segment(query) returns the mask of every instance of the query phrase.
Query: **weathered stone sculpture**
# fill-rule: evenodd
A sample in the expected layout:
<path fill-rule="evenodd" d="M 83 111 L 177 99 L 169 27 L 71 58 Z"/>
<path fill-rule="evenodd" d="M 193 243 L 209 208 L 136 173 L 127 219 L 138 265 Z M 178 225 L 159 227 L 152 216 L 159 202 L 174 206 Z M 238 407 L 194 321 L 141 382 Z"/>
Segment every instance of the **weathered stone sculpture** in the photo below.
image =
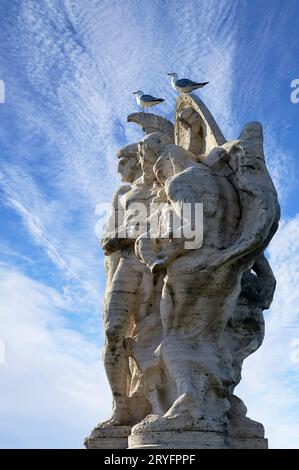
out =
<path fill-rule="evenodd" d="M 201 101 L 193 95 L 181 95 L 177 100 L 174 129 L 170 122 L 156 115 L 139 113 L 129 116 L 128 120 L 140 124 L 147 136 L 138 143 L 120 150 L 120 173 L 129 186 L 120 188 L 113 201 L 113 219 L 118 218 L 112 229 L 109 225 L 102 243 L 107 259 L 107 283 L 104 310 L 106 340 L 104 362 L 113 395 L 113 411 L 111 419 L 97 426 L 85 443 L 87 447 L 121 448 L 263 448 L 267 446 L 262 425 L 246 417 L 247 410 L 244 403 L 232 393 L 240 381 L 243 360 L 262 344 L 264 333 L 263 310 L 270 307 L 275 287 L 275 278 L 263 253 L 277 229 L 279 218 L 277 195 L 265 163 L 261 124 L 247 123 L 238 140 L 227 143 L 214 119 Z M 202 234 L 195 223 L 198 213 L 203 217 Z M 183 212 L 187 205 L 192 215 L 188 222 Z M 186 232 L 189 223 L 194 229 Z"/>

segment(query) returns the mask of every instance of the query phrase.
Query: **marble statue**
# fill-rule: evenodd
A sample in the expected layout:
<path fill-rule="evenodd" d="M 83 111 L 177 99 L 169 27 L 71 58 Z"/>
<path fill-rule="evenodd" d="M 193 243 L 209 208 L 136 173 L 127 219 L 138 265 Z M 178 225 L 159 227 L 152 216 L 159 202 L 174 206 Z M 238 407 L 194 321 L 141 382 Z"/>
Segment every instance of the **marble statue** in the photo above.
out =
<path fill-rule="evenodd" d="M 104 362 L 113 397 L 112 417 L 97 426 L 84 444 L 88 448 L 267 448 L 263 425 L 248 418 L 246 406 L 233 392 L 240 381 L 243 361 L 261 346 L 264 335 L 263 311 L 270 307 L 275 288 L 275 279 L 264 252 L 278 228 L 280 211 L 276 192 L 264 159 L 262 126 L 258 123 L 247 123 L 237 140 L 227 142 L 212 115 L 200 99 L 193 95 L 182 94 L 177 100 L 174 126 L 166 119 L 150 113 L 136 113 L 128 117 L 128 121 L 140 125 L 145 134 L 139 143 L 126 146 L 119 153 L 119 172 L 125 185 L 118 190 L 112 201 L 112 217 L 102 241 L 106 262 L 106 292 L 104 302 L 104 320 L 106 341 L 104 351 Z M 190 221 L 185 216 L 184 207 L 189 207 Z M 201 213 L 201 225 L 196 225 L 197 215 Z M 188 223 L 193 230 L 187 230 Z"/>

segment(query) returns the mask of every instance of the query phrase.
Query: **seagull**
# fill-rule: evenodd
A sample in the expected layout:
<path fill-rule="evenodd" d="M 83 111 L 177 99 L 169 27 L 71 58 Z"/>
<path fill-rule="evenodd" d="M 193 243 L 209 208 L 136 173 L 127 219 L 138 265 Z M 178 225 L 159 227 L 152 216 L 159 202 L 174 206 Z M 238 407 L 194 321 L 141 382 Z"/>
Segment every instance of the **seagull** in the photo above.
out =
<path fill-rule="evenodd" d="M 183 93 L 189 93 L 196 89 L 201 88 L 208 84 L 210 82 L 197 83 L 199 82 L 194 82 L 188 79 L 178 79 L 178 75 L 175 73 L 168 73 L 168 75 L 172 77 L 171 84 L 172 84 L 172 88 L 177 91 Z"/>
<path fill-rule="evenodd" d="M 161 103 L 166 100 L 161 98 L 157 98 L 147 94 L 143 94 L 145 93 L 141 90 L 137 90 L 139 91 L 133 92 L 133 94 L 137 95 L 136 98 L 138 105 L 144 109 L 145 108 L 151 107 Z"/>

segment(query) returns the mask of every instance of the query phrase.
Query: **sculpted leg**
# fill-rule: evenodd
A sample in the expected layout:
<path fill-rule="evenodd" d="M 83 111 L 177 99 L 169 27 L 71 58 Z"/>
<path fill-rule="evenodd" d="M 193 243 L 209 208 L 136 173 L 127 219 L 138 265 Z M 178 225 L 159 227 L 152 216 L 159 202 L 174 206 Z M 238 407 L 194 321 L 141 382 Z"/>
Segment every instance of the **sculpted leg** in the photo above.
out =
<path fill-rule="evenodd" d="M 163 418 L 171 418 L 173 424 L 176 420 L 178 427 L 199 427 L 203 430 L 221 430 L 225 424 L 225 414 L 229 406 L 227 398 L 231 372 L 230 368 L 226 363 L 221 351 L 221 334 L 236 303 L 239 293 L 239 281 L 229 268 L 221 268 L 214 275 L 202 272 L 194 273 L 179 273 L 173 266 L 169 271 L 162 298 L 161 312 L 164 317 L 163 326 L 165 334 L 162 341 L 161 349 L 164 362 L 168 372 L 176 386 L 176 399 Z M 172 313 L 167 319 L 167 312 Z"/>
<path fill-rule="evenodd" d="M 140 274 L 135 272 L 127 266 L 125 259 L 122 259 L 114 275 L 107 298 L 104 311 L 104 315 L 106 338 L 106 342 L 104 350 L 104 362 L 106 371 L 113 395 L 113 414 L 111 420 L 107 421 L 104 425 L 118 425 L 129 424 L 130 420 L 128 389 L 129 368 L 128 359 L 125 353 L 124 344 L 124 339 L 128 336 L 130 323 L 130 317 L 133 313 L 136 305 L 136 290 L 140 281 Z"/>

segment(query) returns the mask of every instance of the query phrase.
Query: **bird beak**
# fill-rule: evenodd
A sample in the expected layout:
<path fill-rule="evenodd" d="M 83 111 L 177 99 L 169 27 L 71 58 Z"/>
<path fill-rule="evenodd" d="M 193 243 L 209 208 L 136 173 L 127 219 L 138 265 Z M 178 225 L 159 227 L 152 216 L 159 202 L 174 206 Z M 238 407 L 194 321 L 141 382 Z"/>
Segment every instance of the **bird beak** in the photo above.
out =
<path fill-rule="evenodd" d="M 133 94 L 137 94 L 139 92 L 136 91 L 134 92 L 133 93 Z"/>
<path fill-rule="evenodd" d="M 168 76 L 172 76 L 174 74 L 170 73 L 167 73 Z"/>

